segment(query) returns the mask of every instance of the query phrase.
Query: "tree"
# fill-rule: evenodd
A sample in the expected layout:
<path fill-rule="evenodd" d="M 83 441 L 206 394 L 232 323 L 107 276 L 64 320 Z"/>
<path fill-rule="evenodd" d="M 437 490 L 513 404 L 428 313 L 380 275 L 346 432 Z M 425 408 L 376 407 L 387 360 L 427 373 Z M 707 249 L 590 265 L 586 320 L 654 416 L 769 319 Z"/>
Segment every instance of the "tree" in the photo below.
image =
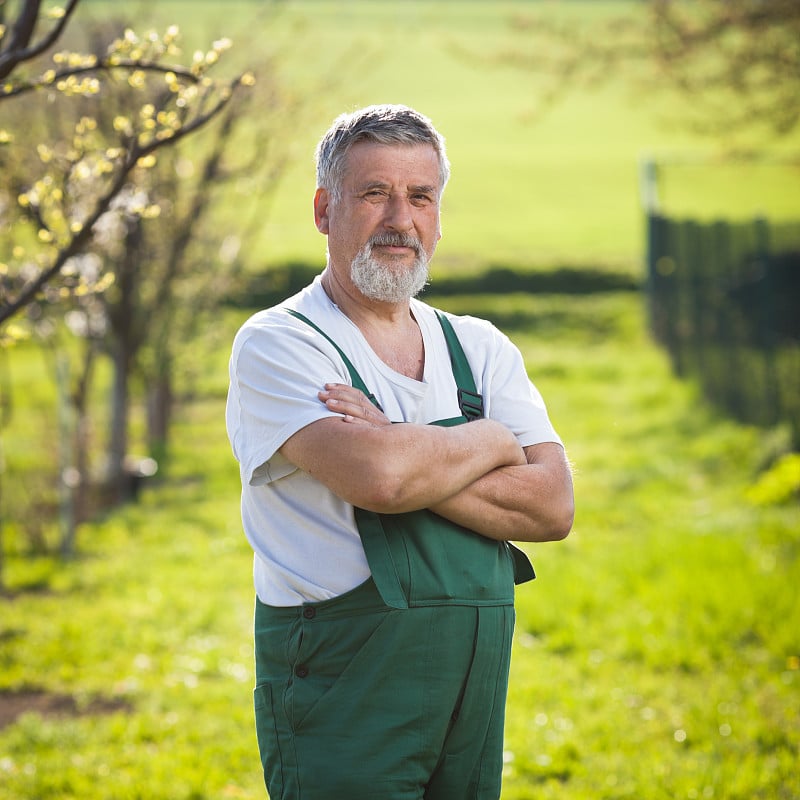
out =
<path fill-rule="evenodd" d="M 110 43 L 104 52 L 54 52 L 51 69 L 28 69 L 59 41 L 80 0 L 69 0 L 65 7 L 44 10 L 39 0 L 22 0 L 16 4 L 0 0 L 0 81 L 0 101 L 4 107 L 26 94 L 44 93 L 47 98 L 98 95 L 104 82 L 125 85 L 129 94 L 128 113 L 120 113 L 114 121 L 118 140 L 112 148 L 96 140 L 94 119 L 82 118 L 76 125 L 72 140 L 40 148 L 43 169 L 37 177 L 31 175 L 28 189 L 19 193 L 18 202 L 26 209 L 28 218 L 37 225 L 35 254 L 25 250 L 0 254 L 0 325 L 29 305 L 46 286 L 57 279 L 70 259 L 82 251 L 91 239 L 93 227 L 122 191 L 133 169 L 151 164 L 157 151 L 200 129 L 223 110 L 239 86 L 253 83 L 250 73 L 222 82 L 213 82 L 207 74 L 231 43 L 220 39 L 207 53 L 196 55 L 190 67 L 166 62 L 167 57 L 179 56 L 177 27 L 170 27 L 162 37 L 152 33 L 142 38 L 129 29 Z M 160 86 L 155 102 L 136 99 L 155 82 Z M 7 150 L 13 145 L 13 135 L 5 126 L 0 132 L 0 146 Z"/>
<path fill-rule="evenodd" d="M 57 302 L 86 320 L 97 320 L 99 302 L 114 283 L 114 273 L 96 268 L 98 261 L 81 257 L 97 234 L 97 225 L 124 202 L 137 175 L 157 164 L 155 155 L 201 129 L 228 107 L 238 88 L 254 83 L 249 72 L 224 81 L 212 81 L 208 74 L 231 43 L 219 39 L 208 52 L 196 54 L 189 67 L 172 61 L 180 56 L 177 27 L 171 27 L 161 36 L 151 33 L 141 37 L 129 29 L 89 52 L 66 49 L 55 53 L 80 0 L 68 0 L 64 7 L 47 7 L 38 0 L 0 0 L 0 104 L 3 112 L 0 139 L 0 230 L 15 231 L 0 246 L 0 327 L 0 345 L 12 343 L 24 330 L 7 322 L 26 309 L 34 311 L 32 322 L 44 319 L 41 306 Z M 29 143 L 35 131 L 13 129 L 23 103 L 47 106 L 49 113 L 64 118 L 63 107 L 92 98 L 107 100 L 111 87 L 116 87 L 120 107 L 112 122 L 114 142 L 101 134 L 94 114 L 79 114 L 65 137 L 61 128 L 54 138 L 34 141 L 37 161 L 24 158 L 19 144 Z M 79 474 L 86 454 L 82 421 L 99 334 L 95 329 L 87 338 L 83 366 L 74 374 L 71 391 L 63 359 L 55 357 L 55 368 L 62 396 L 66 396 L 78 415 L 76 449 Z M 132 237 L 143 218 L 156 215 L 160 209 L 152 203 L 128 203 L 124 212 L 133 220 Z M 3 426 L 10 420 L 6 382 L 0 402 Z M 0 541 L 0 582 L 2 577 L 2 545 Z M 50 66 L 41 62 L 49 56 Z"/>
<path fill-rule="evenodd" d="M 779 138 L 797 129 L 800 116 L 800 3 L 790 0 L 645 0 L 631 5 L 627 14 L 589 23 L 544 11 L 515 19 L 515 28 L 525 40 L 524 45 L 502 55 L 501 59 L 543 76 L 549 83 L 541 98 L 543 105 L 554 102 L 570 87 L 595 85 L 620 74 L 629 76 L 636 86 L 647 91 L 669 89 L 689 98 L 687 123 L 699 131 L 722 139 L 758 127 Z"/>

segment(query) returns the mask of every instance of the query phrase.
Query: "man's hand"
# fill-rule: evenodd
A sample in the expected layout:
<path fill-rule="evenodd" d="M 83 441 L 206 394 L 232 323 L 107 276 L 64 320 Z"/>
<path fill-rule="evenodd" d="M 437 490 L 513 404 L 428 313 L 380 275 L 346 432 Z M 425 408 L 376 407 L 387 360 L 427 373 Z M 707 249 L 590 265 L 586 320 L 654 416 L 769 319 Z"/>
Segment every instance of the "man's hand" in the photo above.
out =
<path fill-rule="evenodd" d="M 345 422 L 356 424 L 368 424 L 376 426 L 392 425 L 392 423 L 380 409 L 366 397 L 362 391 L 346 384 L 329 383 L 325 385 L 324 390 L 319 392 L 318 397 L 331 411 L 341 413 Z"/>

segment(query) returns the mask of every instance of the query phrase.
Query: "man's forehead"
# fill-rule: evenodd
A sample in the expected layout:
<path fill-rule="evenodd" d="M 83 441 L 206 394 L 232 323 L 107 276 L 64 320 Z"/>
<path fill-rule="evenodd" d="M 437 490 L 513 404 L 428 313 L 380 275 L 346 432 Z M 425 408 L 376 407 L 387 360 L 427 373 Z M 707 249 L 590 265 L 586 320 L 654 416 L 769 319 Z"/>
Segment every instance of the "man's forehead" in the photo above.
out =
<path fill-rule="evenodd" d="M 432 176 L 438 181 L 439 166 L 437 153 L 432 145 L 426 143 L 402 144 L 386 144 L 369 141 L 360 141 L 351 146 L 348 152 L 345 164 L 345 175 L 357 181 L 376 179 L 381 175 L 387 177 L 401 173 L 409 175 Z"/>

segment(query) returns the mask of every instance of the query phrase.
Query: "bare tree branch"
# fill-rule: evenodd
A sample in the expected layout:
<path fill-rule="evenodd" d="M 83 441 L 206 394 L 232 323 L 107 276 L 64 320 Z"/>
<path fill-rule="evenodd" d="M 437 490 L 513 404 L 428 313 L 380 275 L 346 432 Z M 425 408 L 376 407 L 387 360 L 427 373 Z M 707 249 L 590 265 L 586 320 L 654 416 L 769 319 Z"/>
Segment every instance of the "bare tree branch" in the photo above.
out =
<path fill-rule="evenodd" d="M 27 47 L 34 32 L 40 9 L 40 0 L 27 0 L 13 33 L 7 51 L 0 54 L 0 80 L 4 79 L 20 64 L 30 60 L 40 55 L 48 49 L 59 39 L 80 0 L 68 0 L 63 14 L 54 26 L 42 40 L 31 47 Z"/>
<path fill-rule="evenodd" d="M 793 131 L 800 122 L 800 4 L 795 0 L 642 0 L 623 16 L 582 22 L 553 15 L 546 4 L 531 4 L 532 11 L 511 19 L 520 44 L 489 58 L 537 74 L 545 86 L 539 92 L 539 104 L 546 107 L 576 87 L 593 87 L 618 74 L 646 93 L 663 89 L 676 91 L 689 98 L 685 126 L 730 140 L 741 132 L 759 127 L 779 137 Z M 474 61 L 475 52 L 461 53 Z"/>
<path fill-rule="evenodd" d="M 155 137 L 144 145 L 133 139 L 118 172 L 103 194 L 98 198 L 92 211 L 83 222 L 82 226 L 58 252 L 50 266 L 45 269 L 33 280 L 22 288 L 18 296 L 4 307 L 0 309 L 0 324 L 12 317 L 33 300 L 41 289 L 56 275 L 61 271 L 68 260 L 79 253 L 90 240 L 93 227 L 110 206 L 112 200 L 119 194 L 126 182 L 128 175 L 140 159 L 152 154 L 164 145 L 171 144 L 196 131 L 202 127 L 223 110 L 231 100 L 236 90 L 241 84 L 241 78 L 237 78 L 228 85 L 225 91 L 210 108 L 199 114 L 167 137 Z"/>
<path fill-rule="evenodd" d="M 4 88 L 0 86 L 0 100 L 20 95 L 33 90 L 52 86 L 63 79 L 89 73 L 102 72 L 117 69 L 127 70 L 131 71 L 136 70 L 166 74 L 170 73 L 190 83 L 197 84 L 203 80 L 204 76 L 180 65 L 164 64 L 155 61 L 131 59 L 122 59 L 115 57 L 106 57 L 98 60 L 94 64 L 63 68 L 59 70 L 51 71 L 47 77 L 41 76 L 37 79 Z"/>

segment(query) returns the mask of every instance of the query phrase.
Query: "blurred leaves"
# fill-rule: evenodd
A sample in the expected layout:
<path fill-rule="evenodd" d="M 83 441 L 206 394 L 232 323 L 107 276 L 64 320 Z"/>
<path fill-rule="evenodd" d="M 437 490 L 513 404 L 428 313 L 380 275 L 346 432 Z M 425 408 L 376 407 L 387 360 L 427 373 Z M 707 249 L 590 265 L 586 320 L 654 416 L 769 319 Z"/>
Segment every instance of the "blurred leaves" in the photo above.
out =
<path fill-rule="evenodd" d="M 757 482 L 747 491 L 747 498 L 754 504 L 759 506 L 787 504 L 791 502 L 800 500 L 800 453 L 788 453 L 779 458 L 771 468 L 761 475 Z"/>

